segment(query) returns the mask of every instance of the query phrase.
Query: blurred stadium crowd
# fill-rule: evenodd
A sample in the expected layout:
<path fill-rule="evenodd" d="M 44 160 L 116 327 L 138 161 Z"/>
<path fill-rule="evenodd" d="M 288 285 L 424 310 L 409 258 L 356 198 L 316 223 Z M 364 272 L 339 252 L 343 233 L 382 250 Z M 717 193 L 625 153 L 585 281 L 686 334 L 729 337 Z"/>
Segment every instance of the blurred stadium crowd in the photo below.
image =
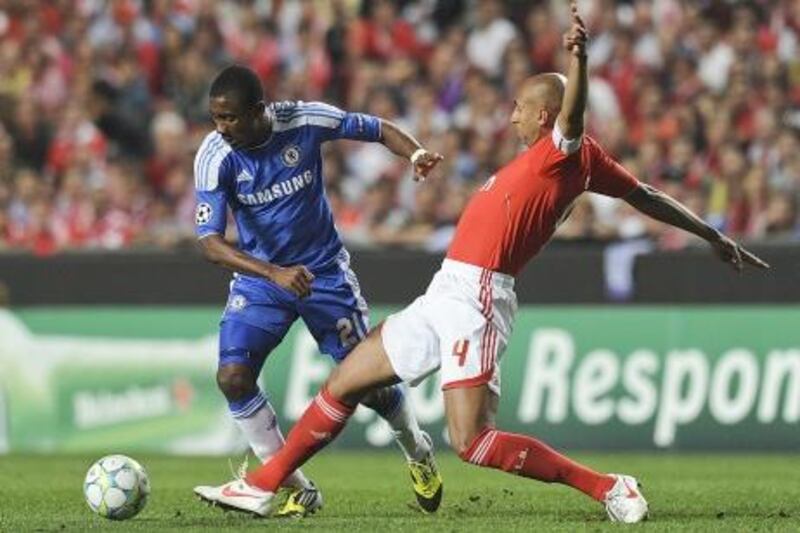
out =
<path fill-rule="evenodd" d="M 270 99 L 324 100 L 350 110 L 370 112 L 408 127 L 428 147 L 447 156 L 441 172 L 420 187 L 407 178 L 409 167 L 379 145 L 344 142 L 328 143 L 325 154 L 327 190 L 340 229 L 350 245 L 405 246 L 442 250 L 470 193 L 521 148 L 507 124 L 516 87 L 530 73 L 565 69 L 560 37 L 568 21 L 567 1 L 419 0 L 267 0 L 245 1 L 175 0 L 9 0 L 0 13 L 0 248 L 47 254 L 66 249 L 178 246 L 193 241 L 193 154 L 210 127 L 206 98 L 208 86 L 218 69 L 232 62 L 250 65 L 263 79 Z M 678 197 L 718 227 L 746 239 L 800 240 L 800 48 L 800 1 L 585 0 L 579 4 L 592 34 L 589 130 L 638 177 Z M 561 240 L 599 241 L 648 237 L 661 248 L 685 247 L 688 237 L 643 220 L 622 203 L 588 194 L 556 234 Z"/>

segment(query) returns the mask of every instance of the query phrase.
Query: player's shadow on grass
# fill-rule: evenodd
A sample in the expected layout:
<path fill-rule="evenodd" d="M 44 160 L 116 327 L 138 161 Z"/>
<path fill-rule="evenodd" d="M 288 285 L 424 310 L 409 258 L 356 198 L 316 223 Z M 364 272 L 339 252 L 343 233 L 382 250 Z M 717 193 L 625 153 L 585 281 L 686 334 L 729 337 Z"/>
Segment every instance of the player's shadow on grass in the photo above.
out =
<path fill-rule="evenodd" d="M 791 521 L 796 521 L 800 520 L 800 513 L 796 512 L 788 511 L 784 509 L 744 509 L 738 508 L 730 512 L 724 509 L 711 510 L 707 509 L 691 509 L 679 511 L 669 510 L 651 512 L 651 521 L 653 516 L 658 520 L 671 521 L 676 519 L 683 520 L 703 520 L 714 519 L 719 520 L 720 524 L 724 524 L 725 520 L 734 520 L 742 518 L 755 518 L 763 520 L 774 519 L 779 519 Z"/>
<path fill-rule="evenodd" d="M 606 516 L 602 509 L 576 509 L 566 510 L 562 508 L 536 507 L 521 505 L 510 507 L 506 504 L 496 505 L 494 500 L 487 498 L 475 499 L 471 498 L 460 502 L 444 503 L 437 515 L 449 520 L 455 516 L 463 518 L 474 518 L 479 519 L 484 518 L 496 508 L 496 512 L 501 512 L 504 518 L 524 518 L 534 516 L 541 519 L 545 519 L 554 523 L 571 522 L 583 523 L 590 522 L 602 522 L 606 520 Z"/>
<path fill-rule="evenodd" d="M 244 513 L 219 511 L 218 515 L 210 514 L 206 516 L 175 516 L 167 518 L 163 517 L 137 517 L 135 521 L 143 527 L 142 531 L 153 531 L 168 528 L 179 528 L 191 531 L 198 530 L 231 530 L 235 527 L 235 530 L 255 528 L 263 529 L 269 525 L 270 530 L 281 529 L 280 525 L 287 526 L 286 529 L 290 529 L 292 525 L 300 526 L 301 520 L 292 520 L 266 517 L 262 518 L 248 515 Z M 309 529 L 307 522 L 305 529 Z"/>

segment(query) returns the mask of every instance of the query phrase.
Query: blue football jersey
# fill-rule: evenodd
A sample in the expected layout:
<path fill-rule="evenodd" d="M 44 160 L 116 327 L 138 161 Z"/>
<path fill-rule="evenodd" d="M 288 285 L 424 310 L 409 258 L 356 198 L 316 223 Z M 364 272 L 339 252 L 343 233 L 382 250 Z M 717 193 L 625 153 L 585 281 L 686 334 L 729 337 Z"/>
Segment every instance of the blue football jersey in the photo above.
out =
<path fill-rule="evenodd" d="M 228 206 L 232 212 L 237 227 L 239 239 L 238 246 L 242 251 L 259 259 L 282 266 L 303 264 L 313 271 L 322 270 L 334 263 L 342 247 L 324 191 L 321 146 L 323 142 L 336 139 L 351 139 L 376 142 L 381 139 L 380 118 L 363 114 L 346 112 L 324 103 L 276 102 L 266 108 L 272 123 L 272 136 L 260 146 L 247 149 L 234 149 L 215 131 L 206 136 L 195 157 L 194 168 L 197 205 L 196 210 L 196 231 L 198 238 L 214 234 L 225 235 Z"/>

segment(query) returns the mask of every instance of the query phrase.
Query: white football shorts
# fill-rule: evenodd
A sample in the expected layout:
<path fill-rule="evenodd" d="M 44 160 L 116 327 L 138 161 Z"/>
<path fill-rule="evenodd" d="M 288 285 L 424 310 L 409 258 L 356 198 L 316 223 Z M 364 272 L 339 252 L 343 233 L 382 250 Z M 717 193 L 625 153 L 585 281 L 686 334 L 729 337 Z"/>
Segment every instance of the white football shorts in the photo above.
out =
<path fill-rule="evenodd" d="M 414 387 L 441 367 L 443 389 L 475 386 L 485 384 L 499 396 L 500 392 L 499 360 L 507 345 L 517 307 L 513 277 L 454 260 L 445 259 L 440 270 L 435 274 L 425 294 L 417 298 L 411 305 L 387 318 L 382 327 L 383 344 L 396 374 Z"/>

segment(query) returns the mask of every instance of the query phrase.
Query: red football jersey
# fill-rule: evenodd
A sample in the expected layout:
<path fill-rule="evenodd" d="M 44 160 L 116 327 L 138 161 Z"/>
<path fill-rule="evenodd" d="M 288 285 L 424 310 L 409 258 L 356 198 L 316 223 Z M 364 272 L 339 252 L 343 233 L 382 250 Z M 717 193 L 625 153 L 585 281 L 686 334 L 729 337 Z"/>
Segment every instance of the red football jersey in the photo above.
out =
<path fill-rule="evenodd" d="M 638 187 L 638 180 L 614 160 L 590 137 L 584 136 L 581 141 L 565 141 L 556 128 L 553 133 L 542 138 L 494 175 L 473 195 L 461 216 L 447 254 L 448 258 L 479 266 L 493 271 L 517 275 L 527 262 L 549 241 L 557 226 L 569 213 L 576 198 L 586 190 L 614 197 L 623 197 Z"/>

